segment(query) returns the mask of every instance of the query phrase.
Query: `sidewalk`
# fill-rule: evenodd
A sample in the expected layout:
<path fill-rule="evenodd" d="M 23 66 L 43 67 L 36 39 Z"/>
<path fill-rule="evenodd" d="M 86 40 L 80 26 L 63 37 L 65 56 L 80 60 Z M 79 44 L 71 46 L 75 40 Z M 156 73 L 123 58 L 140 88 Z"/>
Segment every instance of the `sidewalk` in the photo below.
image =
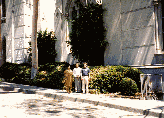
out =
<path fill-rule="evenodd" d="M 148 116 L 152 116 L 162 118 L 164 118 L 164 114 L 163 110 L 164 106 L 164 101 L 156 100 L 144 100 L 134 99 L 118 98 L 106 96 L 102 94 L 98 95 L 94 94 L 89 94 L 75 93 L 67 94 L 65 90 L 51 89 L 33 86 L 18 84 L 3 82 L 0 83 L 0 88 L 10 88 L 8 92 L 12 92 L 12 90 L 15 92 L 23 92 L 27 94 L 39 94 L 44 95 L 48 97 L 51 97 L 55 99 L 69 100 L 75 102 L 77 101 L 91 104 L 104 106 L 117 109 L 133 112 L 135 112 Z"/>

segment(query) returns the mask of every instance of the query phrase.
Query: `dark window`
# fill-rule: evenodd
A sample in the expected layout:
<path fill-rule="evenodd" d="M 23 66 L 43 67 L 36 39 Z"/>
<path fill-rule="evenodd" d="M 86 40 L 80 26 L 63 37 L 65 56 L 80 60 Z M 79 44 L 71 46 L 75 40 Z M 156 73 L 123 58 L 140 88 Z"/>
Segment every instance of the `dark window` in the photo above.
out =
<path fill-rule="evenodd" d="M 6 14 L 6 9 L 5 0 L 2 0 L 2 23 L 6 23 L 6 18 L 5 20 Z"/>
<path fill-rule="evenodd" d="M 6 9 L 5 0 L 2 0 L 2 17 L 6 17 Z"/>

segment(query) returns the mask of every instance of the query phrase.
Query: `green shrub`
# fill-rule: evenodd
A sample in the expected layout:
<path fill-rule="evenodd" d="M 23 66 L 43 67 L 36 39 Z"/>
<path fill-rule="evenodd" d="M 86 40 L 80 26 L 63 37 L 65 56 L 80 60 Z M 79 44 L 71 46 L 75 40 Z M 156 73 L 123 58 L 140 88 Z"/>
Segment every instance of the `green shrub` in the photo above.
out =
<path fill-rule="evenodd" d="M 138 90 L 136 82 L 130 78 L 126 77 L 127 78 L 122 78 L 122 81 L 121 79 L 119 86 L 120 84 L 119 88 L 120 86 L 120 91 L 122 95 L 135 95 L 135 94 Z"/>
<path fill-rule="evenodd" d="M 0 69 L 0 77 L 5 79 L 5 81 L 23 84 L 28 84 L 42 87 L 58 89 L 62 89 L 65 85 L 62 83 L 64 76 L 64 72 L 67 68 L 68 63 L 64 62 L 46 63 L 48 64 L 43 65 L 39 65 L 38 69 L 38 73 L 35 78 L 31 80 L 31 65 L 29 64 L 20 64 L 10 63 L 6 62 L 8 63 L 3 64 Z M 95 89 L 97 88 L 101 93 L 116 92 L 121 92 L 122 94 L 132 94 L 136 92 L 136 87 L 139 87 L 140 90 L 140 76 L 141 72 L 137 69 L 132 68 L 128 67 L 118 66 L 98 66 L 92 67 L 94 66 L 88 68 L 92 69 L 91 70 L 91 77 L 89 85 L 89 89 Z M 128 87 L 128 90 L 125 90 L 124 86 L 127 84 L 128 85 L 129 85 L 128 81 L 122 78 L 130 78 L 132 79 L 132 83 L 136 82 L 137 86 Z M 75 68 L 74 64 L 72 67 L 71 65 L 71 69 Z M 127 92 L 124 93 L 123 90 Z M 74 88 L 74 83 L 73 86 Z"/>
<path fill-rule="evenodd" d="M 120 92 L 121 90 L 120 83 L 121 85 L 120 81 L 121 83 L 122 78 L 128 77 L 129 79 L 131 76 L 132 80 L 136 81 L 138 87 L 139 86 L 140 88 L 140 77 L 141 71 L 140 71 L 137 69 L 132 68 L 128 67 L 120 66 L 96 66 L 94 67 L 89 67 L 91 70 L 91 79 L 89 84 L 89 88 L 91 89 L 95 89 L 97 88 L 101 93 L 112 92 Z M 137 90 L 139 90 L 138 88 Z"/>
<path fill-rule="evenodd" d="M 32 84 L 38 86 L 47 87 L 45 88 L 61 89 L 65 86 L 64 85 L 62 82 L 64 77 L 64 72 L 66 68 L 67 70 L 67 64 L 69 63 L 63 62 L 57 62 L 55 63 L 48 63 L 44 65 L 39 65 L 39 69 L 38 73 L 35 77 L 34 80 L 30 80 L 30 84 Z"/>
<path fill-rule="evenodd" d="M 72 55 L 81 62 L 87 61 L 90 65 L 103 65 L 103 62 L 104 52 L 108 44 L 108 42 L 109 41 L 105 40 L 105 35 L 106 29 L 103 24 L 103 14 L 105 10 L 101 5 L 90 3 L 87 4 L 87 7 L 86 5 L 78 1 L 76 2 L 79 9 L 78 19 L 76 16 L 77 15 L 76 13 L 77 11 L 73 9 L 72 14 L 73 15 L 71 19 L 68 18 L 69 21 L 72 22 L 71 31 L 69 35 L 70 39 L 70 41 L 66 41 L 70 46 L 71 44 Z M 97 58 L 97 55 L 99 55 L 99 58 Z"/>
<path fill-rule="evenodd" d="M 66 68 L 67 70 L 67 64 L 69 63 L 63 62 L 48 63 L 44 65 L 39 65 L 38 70 L 38 72 L 34 79 L 31 80 L 31 65 L 29 64 L 20 64 L 10 63 L 6 62 L 8 63 L 3 64 L 0 69 L 1 70 L 0 73 L 1 76 L 0 77 L 5 79 L 5 81 L 9 82 L 13 82 L 19 84 L 28 84 L 43 87 L 59 89 L 62 89 L 63 87 L 64 86 L 62 82 L 64 77 L 64 72 Z"/>
<path fill-rule="evenodd" d="M 126 71 L 124 72 L 124 76 L 127 77 L 128 77 L 135 81 L 138 87 L 138 90 L 141 91 L 140 88 L 141 90 L 141 83 L 140 78 L 140 74 L 144 74 L 138 69 L 129 67 L 126 67 Z"/>
<path fill-rule="evenodd" d="M 7 82 L 12 82 L 20 84 L 29 84 L 28 79 L 32 78 L 31 77 L 31 65 L 27 63 L 25 63 L 19 64 L 6 62 L 6 63 L 3 64 L 0 68 L 0 76 Z"/>
<path fill-rule="evenodd" d="M 120 65 L 118 66 L 112 66 L 110 67 L 114 69 L 111 69 L 117 72 L 121 72 L 124 74 L 121 74 L 125 77 L 131 78 L 131 79 L 135 81 L 138 87 L 139 92 L 140 91 L 141 85 L 140 78 L 140 74 L 143 74 L 139 69 L 130 67 L 125 67 Z"/>
<path fill-rule="evenodd" d="M 13 77 L 16 76 L 14 75 L 18 73 L 16 71 L 15 67 L 16 69 L 16 64 L 12 63 L 9 63 L 7 62 L 3 64 L 0 68 L 0 74 L 1 78 L 2 78 L 6 79 L 4 80 L 7 81 Z"/>
<path fill-rule="evenodd" d="M 119 86 L 119 82 L 120 82 L 122 78 L 121 77 L 121 73 L 112 73 L 108 74 L 100 74 L 95 76 L 98 78 L 91 81 L 89 86 L 91 90 L 92 89 L 96 89 L 97 88 L 101 93 L 105 93 L 107 92 L 111 93 L 112 92 L 116 92 L 120 91 Z"/>

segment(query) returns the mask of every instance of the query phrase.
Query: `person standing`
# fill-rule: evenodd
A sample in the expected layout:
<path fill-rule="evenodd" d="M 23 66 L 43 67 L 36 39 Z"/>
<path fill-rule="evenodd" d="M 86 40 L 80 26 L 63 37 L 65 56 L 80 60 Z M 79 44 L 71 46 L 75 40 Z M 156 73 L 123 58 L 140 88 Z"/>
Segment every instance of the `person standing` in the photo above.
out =
<path fill-rule="evenodd" d="M 75 92 L 81 92 L 81 78 L 80 80 L 81 72 L 81 68 L 79 67 L 79 63 L 76 63 L 76 68 L 73 69 L 73 74 L 75 81 Z"/>
<path fill-rule="evenodd" d="M 82 86 L 83 93 L 85 93 L 85 89 L 87 94 L 88 92 L 88 87 L 90 75 L 90 70 L 91 69 L 87 68 L 87 64 L 85 61 L 84 66 L 81 70 L 81 74 Z M 86 86 L 86 87 L 85 88 L 85 86 Z"/>
<path fill-rule="evenodd" d="M 69 65 L 67 70 L 64 71 L 65 78 L 64 79 L 66 90 L 70 95 L 72 87 L 73 76 L 73 72 L 70 68 L 70 65 Z"/>

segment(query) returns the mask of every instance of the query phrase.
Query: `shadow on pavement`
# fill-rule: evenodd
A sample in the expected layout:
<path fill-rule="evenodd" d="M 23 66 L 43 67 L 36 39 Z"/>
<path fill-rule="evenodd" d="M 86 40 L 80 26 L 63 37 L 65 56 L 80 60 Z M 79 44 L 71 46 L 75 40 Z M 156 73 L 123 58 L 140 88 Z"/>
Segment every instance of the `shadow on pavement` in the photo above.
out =
<path fill-rule="evenodd" d="M 59 113 L 63 111 L 51 110 L 53 111 L 49 110 L 44 112 L 49 113 Z"/>
<path fill-rule="evenodd" d="M 62 91 L 64 92 L 55 92 L 58 93 L 68 93 L 66 92 Z"/>
<path fill-rule="evenodd" d="M 152 108 L 153 109 L 158 109 L 163 110 L 164 108 L 164 106 L 158 106 L 160 107 Z"/>
<path fill-rule="evenodd" d="M 14 88 L 6 87 L 5 88 L 4 86 L 3 91 L 14 91 Z"/>
<path fill-rule="evenodd" d="M 161 111 L 160 115 L 159 113 L 159 118 L 162 118 L 163 114 L 162 114 L 164 107 L 164 106 L 158 106 L 160 107 L 152 108 L 153 109 L 160 109 Z"/>
<path fill-rule="evenodd" d="M 26 90 L 22 92 L 25 94 L 36 94 L 36 92 L 34 91 L 30 91 Z"/>
<path fill-rule="evenodd" d="M 0 94 L 6 94 L 13 93 L 17 93 L 19 92 L 9 91 L 3 91 L 5 92 L 0 92 Z"/>
<path fill-rule="evenodd" d="M 149 114 L 150 109 L 147 109 L 143 111 L 143 115 L 148 116 Z"/>
<path fill-rule="evenodd" d="M 81 110 L 83 109 L 73 108 L 66 108 L 64 109 L 71 110 Z"/>

